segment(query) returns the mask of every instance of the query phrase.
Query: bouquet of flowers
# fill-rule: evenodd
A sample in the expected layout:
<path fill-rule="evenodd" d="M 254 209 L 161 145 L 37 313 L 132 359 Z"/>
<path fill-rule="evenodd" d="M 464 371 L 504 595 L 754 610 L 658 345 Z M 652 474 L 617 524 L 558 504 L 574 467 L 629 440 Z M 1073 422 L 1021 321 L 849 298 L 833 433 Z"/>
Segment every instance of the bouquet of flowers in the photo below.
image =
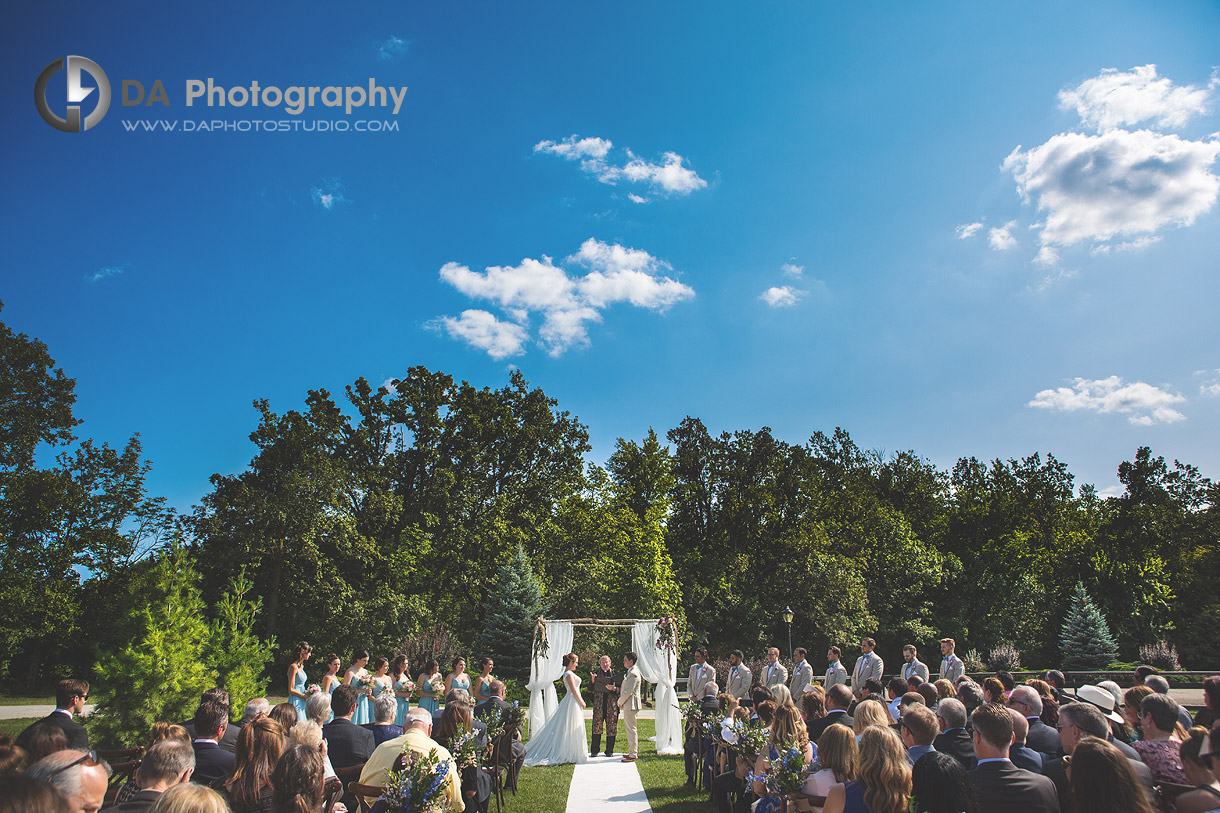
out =
<path fill-rule="evenodd" d="M 658 620 L 656 630 L 656 646 L 659 650 L 672 652 L 676 652 L 676 622 L 674 618 L 670 617 L 663 617 Z"/>
<path fill-rule="evenodd" d="M 767 752 L 769 743 L 768 733 L 763 727 L 760 721 L 754 720 L 746 722 L 736 721 L 731 728 L 736 735 L 736 742 L 729 745 L 730 749 L 741 756 L 748 762 L 753 763 L 759 755 Z"/>
<path fill-rule="evenodd" d="M 485 710 L 477 714 L 475 718 L 485 723 L 487 729 L 487 737 L 489 745 L 505 731 L 504 716 L 498 710 L 494 709 Z"/>
<path fill-rule="evenodd" d="M 477 766 L 480 749 L 477 744 L 477 734 L 473 731 L 466 731 L 458 734 L 449 745 L 450 752 L 458 769 Z"/>
<path fill-rule="evenodd" d="M 700 705 L 693 700 L 681 706 L 680 712 L 685 724 L 683 730 L 690 730 L 696 728 L 702 728 L 705 724 L 713 719 L 705 715 Z"/>
<path fill-rule="evenodd" d="M 441 813 L 450 809 L 444 788 L 450 766 L 449 762 L 440 760 L 434 748 L 425 756 L 405 749 L 389 775 L 379 801 L 387 802 L 387 810 L 396 813 Z"/>
<path fill-rule="evenodd" d="M 306 695 L 311 695 L 315 694 L 320 693 L 321 689 L 320 685 L 316 683 L 313 683 L 308 685 L 305 691 Z"/>
<path fill-rule="evenodd" d="M 801 750 L 792 745 L 778 749 L 779 757 L 771 762 L 764 774 L 760 775 L 751 773 L 749 780 L 763 782 L 770 793 L 782 795 L 802 790 L 805 779 L 808 775 L 821 769 L 820 764 L 815 760 L 808 766 L 804 765 Z"/>
<path fill-rule="evenodd" d="M 401 679 L 394 684 L 395 689 L 399 692 L 403 693 L 408 696 L 416 690 L 416 684 L 404 673 Z"/>
<path fill-rule="evenodd" d="M 514 701 L 511 707 L 505 710 L 502 715 L 504 722 L 505 729 L 520 732 L 523 730 L 528 716 L 527 709 L 521 707 L 518 701 Z"/>

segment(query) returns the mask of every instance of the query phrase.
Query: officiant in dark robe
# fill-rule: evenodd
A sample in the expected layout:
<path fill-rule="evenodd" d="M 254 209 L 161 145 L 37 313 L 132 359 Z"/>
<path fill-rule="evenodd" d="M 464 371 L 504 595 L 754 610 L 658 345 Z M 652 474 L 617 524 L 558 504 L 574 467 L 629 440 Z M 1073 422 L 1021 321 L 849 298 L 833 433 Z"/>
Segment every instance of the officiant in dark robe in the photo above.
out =
<path fill-rule="evenodd" d="M 593 692 L 593 712 L 591 756 L 598 755 L 604 726 L 608 726 L 605 756 L 613 756 L 619 716 L 618 696 L 623 674 L 614 670 L 609 656 L 602 656 L 599 661 L 599 669 L 592 672 Z"/>

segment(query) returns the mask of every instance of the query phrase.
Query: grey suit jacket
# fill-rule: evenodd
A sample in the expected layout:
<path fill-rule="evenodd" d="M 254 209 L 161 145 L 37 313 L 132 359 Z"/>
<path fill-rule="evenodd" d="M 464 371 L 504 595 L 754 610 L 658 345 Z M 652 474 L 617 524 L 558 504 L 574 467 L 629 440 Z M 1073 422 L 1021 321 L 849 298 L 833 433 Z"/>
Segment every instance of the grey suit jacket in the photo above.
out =
<path fill-rule="evenodd" d="M 620 696 L 618 704 L 622 709 L 638 710 L 642 707 L 641 693 L 642 675 L 637 665 L 633 665 L 624 678 L 620 690 Z"/>
<path fill-rule="evenodd" d="M 900 670 L 900 676 L 904 679 L 908 679 L 913 675 L 918 676 L 925 681 L 929 680 L 929 669 L 927 665 L 915 658 L 909 663 L 904 662 Z"/>
<path fill-rule="evenodd" d="M 701 665 L 696 663 L 691 665 L 688 675 L 688 695 L 695 700 L 702 699 L 704 690 L 708 682 L 712 681 L 716 674 L 710 663 L 705 662 Z"/>
<path fill-rule="evenodd" d="M 827 690 L 833 686 L 847 683 L 848 675 L 847 671 L 840 661 L 836 661 L 828 667 L 825 678 L 824 688 Z"/>
<path fill-rule="evenodd" d="M 813 671 L 812 666 L 805 660 L 794 666 L 789 685 L 789 690 L 798 705 L 803 694 L 813 683 Z"/>
<path fill-rule="evenodd" d="M 788 672 L 787 668 L 777 661 L 775 664 L 767 664 L 762 668 L 760 676 L 760 682 L 764 685 L 769 688 L 780 685 L 786 685 L 788 678 Z"/>
<path fill-rule="evenodd" d="M 883 660 L 874 652 L 860 655 L 855 664 L 852 675 L 852 690 L 860 690 L 867 679 L 882 680 L 883 666 Z"/>
<path fill-rule="evenodd" d="M 739 700 L 747 695 L 752 684 L 752 672 L 744 664 L 740 664 L 734 667 L 729 667 L 729 676 L 726 684 L 725 691 Z"/>
<path fill-rule="evenodd" d="M 954 654 L 942 660 L 940 672 L 940 678 L 948 680 L 956 685 L 956 682 L 965 672 L 964 662 Z"/>

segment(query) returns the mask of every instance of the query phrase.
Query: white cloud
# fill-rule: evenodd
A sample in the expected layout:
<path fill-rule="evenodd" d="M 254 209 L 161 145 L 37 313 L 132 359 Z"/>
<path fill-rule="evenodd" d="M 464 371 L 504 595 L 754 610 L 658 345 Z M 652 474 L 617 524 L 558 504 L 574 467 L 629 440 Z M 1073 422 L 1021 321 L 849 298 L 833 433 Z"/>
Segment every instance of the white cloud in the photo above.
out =
<path fill-rule="evenodd" d="M 384 380 L 380 388 L 391 395 L 395 395 L 398 391 L 395 384 L 396 378 L 391 377 Z"/>
<path fill-rule="evenodd" d="M 485 311 L 466 311 L 462 317 L 471 323 L 467 334 L 478 328 L 480 338 L 494 327 L 499 333 L 497 348 L 505 347 L 509 339 L 516 341 L 514 353 L 493 354 L 487 338 L 481 345 L 454 330 L 447 316 L 441 320 L 451 336 L 462 338 L 497 358 L 520 352 L 527 338 L 526 325 L 532 312 L 543 316 L 537 337 L 550 355 L 559 356 L 568 349 L 589 344 L 587 324 L 602 322 L 602 311 L 615 303 L 625 303 L 659 312 L 694 295 L 694 290 L 665 274 L 672 266 L 644 251 L 588 239 L 566 262 L 590 269 L 584 276 L 572 275 L 544 254 L 540 260 L 526 258 L 517 266 L 492 266 L 479 273 L 457 263 L 448 263 L 440 269 L 440 279 L 471 298 L 489 300 L 498 305 L 511 321 L 489 326 L 488 320 L 496 317 Z"/>
<path fill-rule="evenodd" d="M 392 35 L 380 45 L 378 52 L 381 59 L 387 61 L 392 60 L 404 55 L 407 50 L 407 44 L 403 39 Z"/>
<path fill-rule="evenodd" d="M 971 222 L 973 223 L 963 224 L 956 227 L 955 232 L 958 238 L 964 240 L 971 237 L 983 228 L 983 222 Z"/>
<path fill-rule="evenodd" d="M 315 204 L 329 211 L 339 204 L 351 202 L 345 197 L 343 185 L 336 179 L 323 181 L 321 186 L 315 186 L 311 188 L 311 197 Z"/>
<path fill-rule="evenodd" d="M 1015 178 L 1021 196 L 1047 215 L 1039 229 L 1041 244 L 1062 247 L 1090 239 L 1103 243 L 1117 237 L 1148 235 L 1167 226 L 1188 226 L 1213 206 L 1220 191 L 1220 179 L 1209 170 L 1220 153 L 1220 139 L 1190 141 L 1175 135 L 1147 131 L 1112 130 L 1097 136 L 1063 132 L 1031 150 L 1014 149 L 1001 166 Z"/>
<path fill-rule="evenodd" d="M 437 325 L 445 330 L 450 337 L 464 341 L 473 347 L 486 351 L 490 357 L 497 360 L 522 354 L 528 337 L 525 328 L 515 323 L 502 321 L 487 311 L 475 309 L 464 310 L 458 318 L 443 316 L 436 320 Z"/>
<path fill-rule="evenodd" d="M 781 265 L 781 270 L 785 275 L 796 278 L 801 278 L 806 267 L 790 262 Z"/>
<path fill-rule="evenodd" d="M 796 289 L 789 286 L 770 287 L 758 297 L 772 307 L 791 307 L 807 294 L 807 291 Z"/>
<path fill-rule="evenodd" d="M 998 251 L 1003 251 L 1008 250 L 1016 246 L 1017 242 L 1015 238 L 1011 233 L 1011 229 L 1016 226 L 1016 221 L 1010 221 L 1003 226 L 990 229 L 988 235 L 988 243 L 991 248 Z"/>
<path fill-rule="evenodd" d="M 1126 492 L 1126 488 L 1121 485 L 1111 485 L 1096 491 L 1097 496 L 1104 499 L 1109 498 L 1115 498 L 1123 496 Z"/>
<path fill-rule="evenodd" d="M 1131 241 L 1123 242 L 1115 245 L 1107 244 L 1101 244 L 1093 247 L 1090 251 L 1091 256 L 1097 256 L 1109 254 L 1113 251 L 1121 253 L 1139 251 L 1144 249 L 1161 241 L 1162 237 L 1158 235 L 1154 236 L 1143 236 Z"/>
<path fill-rule="evenodd" d="M 628 198 L 633 202 L 640 204 L 644 204 L 649 202 L 648 198 L 638 195 L 634 193 L 629 193 Z"/>
<path fill-rule="evenodd" d="M 1200 394 L 1206 397 L 1220 397 L 1220 368 L 1213 371 L 1197 371 L 1195 375 L 1209 376 L 1200 386 Z"/>
<path fill-rule="evenodd" d="M 123 273 L 123 268 L 113 266 L 109 266 L 85 275 L 84 279 L 89 282 L 98 282 L 104 279 L 116 276 Z"/>
<path fill-rule="evenodd" d="M 1160 423 L 1171 423 L 1184 420 L 1185 416 L 1170 405 L 1185 402 L 1184 397 L 1139 381 L 1126 384 L 1117 375 L 1103 379 L 1091 380 L 1076 378 L 1071 388 L 1062 387 L 1040 391 L 1026 405 L 1030 407 L 1063 411 L 1087 410 L 1102 413 L 1124 413 L 1132 424 L 1148 426 Z"/>
<path fill-rule="evenodd" d="M 1180 127 L 1193 116 L 1207 113 L 1210 96 L 1217 83 L 1215 76 L 1207 87 L 1176 86 L 1167 78 L 1157 76 L 1156 64 L 1148 64 L 1124 73 L 1112 68 L 1103 70 L 1097 77 L 1086 80 L 1076 87 L 1059 92 L 1060 107 L 1064 109 L 1074 108 L 1086 125 L 1101 131 L 1152 121 L 1156 127 L 1163 129 Z"/>
<path fill-rule="evenodd" d="M 706 187 L 708 183 L 695 172 L 684 165 L 685 159 L 676 152 L 668 151 L 664 153 L 662 162 L 656 163 L 639 158 L 630 150 L 625 150 L 626 162 L 621 164 L 609 162 L 608 157 L 613 145 L 610 140 L 597 137 L 580 137 L 573 135 L 560 141 L 543 140 L 534 146 L 534 152 L 558 156 L 570 161 L 579 161 L 583 171 L 596 177 L 602 183 L 614 185 L 621 181 L 636 184 L 643 184 L 667 195 L 685 195 Z M 636 203 L 644 202 L 641 196 L 630 197 Z"/>

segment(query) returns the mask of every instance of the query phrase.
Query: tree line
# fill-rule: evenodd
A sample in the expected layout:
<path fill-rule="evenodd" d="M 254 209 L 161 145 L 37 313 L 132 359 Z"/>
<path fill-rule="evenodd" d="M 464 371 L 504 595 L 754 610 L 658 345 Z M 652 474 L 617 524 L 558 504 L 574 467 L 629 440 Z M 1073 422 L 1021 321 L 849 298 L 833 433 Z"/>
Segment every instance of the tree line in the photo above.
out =
<path fill-rule="evenodd" d="M 1166 461 L 1144 446 L 1117 470 L 1124 494 L 1103 499 L 1050 453 L 1005 460 L 962 459 L 945 471 L 912 451 L 887 454 L 861 449 L 843 428 L 789 444 L 765 428 L 713 434 L 694 416 L 665 433 L 620 440 L 604 465 L 591 462 L 588 428 L 515 370 L 502 388 L 482 388 L 418 366 L 381 388 L 359 378 L 337 398 L 323 389 L 309 391 L 299 408 L 281 410 L 257 400 L 252 459 L 242 472 L 212 475 L 210 490 L 189 514 L 179 515 L 145 487 L 150 468 L 136 435 L 120 450 L 77 437 L 73 384 L 41 342 L 0 325 L 0 597 L 7 622 L 0 626 L 0 675 L 10 687 L 34 688 L 66 672 L 85 674 L 124 651 L 156 597 L 148 585 L 165 580 L 164 561 L 186 555 L 201 597 L 201 614 L 218 624 L 237 585 L 262 600 L 242 640 L 309 641 L 316 651 L 391 653 L 427 631 L 445 630 L 471 651 L 524 664 L 534 616 L 679 617 L 684 645 L 753 652 L 788 639 L 780 611 L 791 606 L 793 640 L 813 651 L 872 635 L 884 653 L 911 641 L 931 652 L 938 637 L 953 636 L 963 650 L 1012 643 L 1028 665 L 1059 663 L 1059 632 L 1078 581 L 1110 623 L 1122 657 L 1133 661 L 1140 645 L 1164 639 L 1177 645 L 1187 668 L 1220 664 L 1220 492 L 1194 465 Z"/>

